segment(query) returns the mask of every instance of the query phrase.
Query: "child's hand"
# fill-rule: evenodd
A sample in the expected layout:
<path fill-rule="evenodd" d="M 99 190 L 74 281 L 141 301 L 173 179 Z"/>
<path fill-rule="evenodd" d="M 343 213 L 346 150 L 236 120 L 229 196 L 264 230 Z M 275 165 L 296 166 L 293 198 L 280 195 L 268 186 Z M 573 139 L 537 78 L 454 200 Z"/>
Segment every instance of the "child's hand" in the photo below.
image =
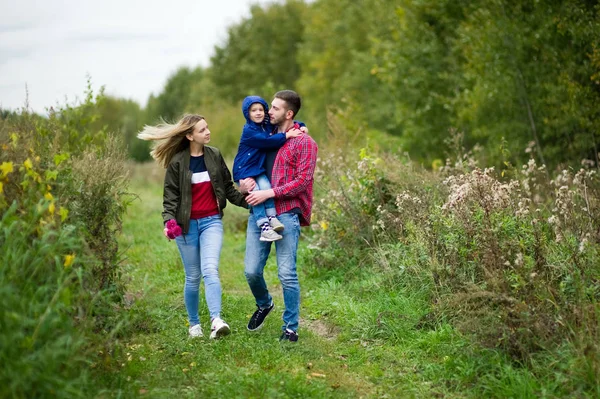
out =
<path fill-rule="evenodd" d="M 254 179 L 252 178 L 247 178 L 245 179 L 240 179 L 240 184 L 239 189 L 242 194 L 246 194 L 255 189 L 256 183 Z"/>
<path fill-rule="evenodd" d="M 301 126 L 300 129 L 303 133 L 308 133 L 309 131 L 307 127 L 308 126 Z"/>
<path fill-rule="evenodd" d="M 286 132 L 286 139 L 295 138 L 305 133 L 302 130 L 298 129 L 292 129 Z"/>

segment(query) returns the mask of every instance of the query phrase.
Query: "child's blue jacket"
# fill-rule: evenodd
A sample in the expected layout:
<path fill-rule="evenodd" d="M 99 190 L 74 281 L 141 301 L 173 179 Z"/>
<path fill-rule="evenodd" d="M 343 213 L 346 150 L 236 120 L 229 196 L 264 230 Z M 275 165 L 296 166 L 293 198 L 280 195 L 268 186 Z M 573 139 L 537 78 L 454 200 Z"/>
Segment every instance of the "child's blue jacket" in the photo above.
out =
<path fill-rule="evenodd" d="M 279 133 L 271 134 L 275 128 L 269 121 L 268 110 L 268 106 L 265 100 L 258 96 L 247 96 L 242 103 L 242 109 L 246 122 L 243 128 L 237 154 L 234 160 L 233 167 L 233 180 L 238 183 L 240 179 L 257 176 L 265 172 L 264 164 L 266 155 L 266 151 L 280 148 L 286 142 L 286 137 L 284 133 Z M 263 105 L 265 112 L 265 116 L 264 120 L 260 125 L 250 120 L 249 113 L 250 106 L 255 103 L 259 103 Z"/>

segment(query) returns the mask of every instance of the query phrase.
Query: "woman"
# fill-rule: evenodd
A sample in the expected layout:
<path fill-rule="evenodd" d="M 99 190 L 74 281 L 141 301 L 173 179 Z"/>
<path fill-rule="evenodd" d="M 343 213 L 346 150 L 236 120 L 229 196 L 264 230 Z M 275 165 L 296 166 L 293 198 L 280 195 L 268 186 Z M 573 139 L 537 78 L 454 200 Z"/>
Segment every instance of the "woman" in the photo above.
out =
<path fill-rule="evenodd" d="M 175 124 L 161 124 L 157 126 L 146 126 L 137 137 L 146 140 L 157 140 L 150 155 L 167 169 L 164 182 L 163 205 L 164 234 L 168 238 L 175 238 L 183 262 L 185 274 L 184 300 L 189 320 L 189 337 L 203 337 L 198 312 L 200 278 L 204 278 L 205 294 L 211 320 L 211 340 L 230 334 L 230 328 L 221 318 L 221 287 L 218 270 L 219 261 L 223 238 L 223 227 L 221 219 L 227 200 L 240 207 L 248 207 L 243 195 L 234 187 L 230 173 L 218 149 L 207 145 L 210 141 L 210 132 L 206 120 L 201 115 L 186 115 Z M 176 236 L 180 229 L 181 235 Z"/>

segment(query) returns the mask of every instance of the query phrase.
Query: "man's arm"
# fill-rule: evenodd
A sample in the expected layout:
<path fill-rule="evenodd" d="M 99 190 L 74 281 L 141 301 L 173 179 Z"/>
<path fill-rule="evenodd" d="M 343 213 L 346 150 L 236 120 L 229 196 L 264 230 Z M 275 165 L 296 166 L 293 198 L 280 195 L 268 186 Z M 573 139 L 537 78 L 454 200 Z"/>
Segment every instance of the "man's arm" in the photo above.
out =
<path fill-rule="evenodd" d="M 267 200 L 267 199 L 272 198 L 275 196 L 274 191 L 273 189 L 269 189 L 265 190 L 259 190 L 251 192 L 246 198 L 246 202 L 251 205 L 254 206 L 262 203 Z"/>

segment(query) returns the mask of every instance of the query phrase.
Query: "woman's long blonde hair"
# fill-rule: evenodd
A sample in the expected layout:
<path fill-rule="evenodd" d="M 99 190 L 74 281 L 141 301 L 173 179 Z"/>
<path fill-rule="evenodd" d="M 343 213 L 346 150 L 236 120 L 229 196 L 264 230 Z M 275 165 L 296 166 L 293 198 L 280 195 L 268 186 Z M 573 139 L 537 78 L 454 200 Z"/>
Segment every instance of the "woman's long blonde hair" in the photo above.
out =
<path fill-rule="evenodd" d="M 152 150 L 150 154 L 162 167 L 167 168 L 173 156 L 178 152 L 189 146 L 189 141 L 185 136 L 192 133 L 195 126 L 199 121 L 205 119 L 203 116 L 195 114 L 186 114 L 177 123 L 171 124 L 164 122 L 156 126 L 145 126 L 143 130 L 136 137 L 145 140 L 151 140 L 156 141 L 152 146 Z"/>

